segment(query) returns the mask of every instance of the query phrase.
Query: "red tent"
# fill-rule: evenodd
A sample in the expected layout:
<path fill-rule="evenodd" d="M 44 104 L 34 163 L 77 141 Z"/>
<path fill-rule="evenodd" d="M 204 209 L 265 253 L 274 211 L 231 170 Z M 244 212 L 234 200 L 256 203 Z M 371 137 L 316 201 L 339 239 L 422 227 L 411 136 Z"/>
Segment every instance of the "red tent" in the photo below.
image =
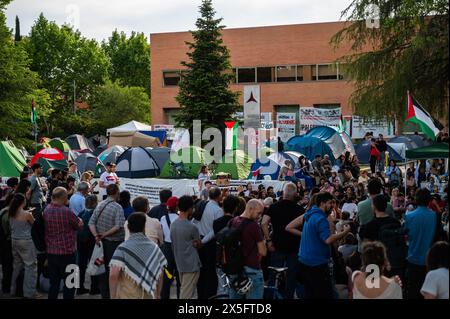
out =
<path fill-rule="evenodd" d="M 59 150 L 55 148 L 44 148 L 34 155 L 34 156 L 31 161 L 31 165 L 32 165 L 37 162 L 39 158 L 44 158 L 50 160 L 64 160 L 65 158 L 63 153 Z"/>

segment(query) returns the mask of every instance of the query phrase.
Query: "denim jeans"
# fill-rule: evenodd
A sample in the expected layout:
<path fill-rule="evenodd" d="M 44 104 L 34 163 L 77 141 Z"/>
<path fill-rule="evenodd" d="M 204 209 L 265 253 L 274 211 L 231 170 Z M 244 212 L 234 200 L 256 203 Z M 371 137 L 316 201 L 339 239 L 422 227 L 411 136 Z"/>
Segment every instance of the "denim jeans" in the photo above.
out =
<path fill-rule="evenodd" d="M 34 298 L 36 294 L 37 274 L 37 260 L 35 247 L 33 242 L 31 239 L 23 240 L 14 240 L 13 238 L 12 243 L 13 267 L 13 271 L 11 285 L 11 292 L 16 292 L 16 281 L 20 273 L 23 268 L 25 269 L 23 285 L 23 293 L 24 297 L 29 298 Z"/>
<path fill-rule="evenodd" d="M 287 274 L 286 283 L 284 292 L 282 292 L 285 299 L 293 299 L 295 290 L 297 285 L 298 265 L 298 254 L 296 253 L 291 254 L 282 252 L 274 251 L 271 255 L 271 260 L 270 265 L 273 267 L 288 267 Z M 276 277 L 274 272 L 270 272 L 269 282 L 269 286 L 274 286 Z"/>
<path fill-rule="evenodd" d="M 245 274 L 250 278 L 252 282 L 252 286 L 249 292 L 245 295 L 241 295 L 237 293 L 234 289 L 230 289 L 230 299 L 263 299 L 264 291 L 264 284 L 263 273 L 261 269 L 255 269 L 245 266 L 244 269 Z M 232 283 L 237 277 L 237 275 L 233 275 L 230 279 Z"/>

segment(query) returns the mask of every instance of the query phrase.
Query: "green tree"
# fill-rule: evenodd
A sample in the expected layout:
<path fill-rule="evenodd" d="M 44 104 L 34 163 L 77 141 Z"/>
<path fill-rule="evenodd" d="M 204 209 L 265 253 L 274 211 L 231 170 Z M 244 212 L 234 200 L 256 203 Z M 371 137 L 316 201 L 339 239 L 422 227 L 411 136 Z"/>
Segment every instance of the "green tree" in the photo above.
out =
<path fill-rule="evenodd" d="M 148 96 L 142 87 L 122 87 L 119 82 L 115 82 L 107 81 L 104 85 L 97 87 L 90 98 L 89 102 L 95 127 L 95 132 L 90 133 L 100 133 L 105 134 L 106 129 L 134 120 L 146 123 L 149 123 L 149 101 Z"/>
<path fill-rule="evenodd" d="M 17 42 L 21 41 L 22 36 L 21 38 L 20 27 L 20 22 L 18 17 L 16 14 L 15 27 L 15 42 Z"/>
<path fill-rule="evenodd" d="M 36 102 L 36 106 L 38 111 L 39 120 L 42 121 L 48 112 L 49 97 L 47 91 L 38 89 L 39 82 L 39 78 L 37 73 L 31 71 L 29 67 L 30 61 L 25 50 L 20 46 L 14 45 L 11 32 L 6 26 L 6 18 L 4 12 L 6 5 L 10 3 L 10 0 L 0 0 L 0 128 L 0 139 L 11 139 L 15 142 L 26 146 L 30 146 L 32 142 L 31 128 L 32 129 L 30 116 L 31 112 L 31 105 L 33 98 Z"/>
<path fill-rule="evenodd" d="M 179 93 L 176 98 L 181 108 L 175 117 L 177 125 L 188 129 L 192 132 L 193 120 L 202 120 L 202 128 L 214 127 L 223 128 L 225 120 L 230 118 L 233 114 L 241 108 L 238 101 L 239 93 L 233 92 L 228 88 L 234 77 L 231 71 L 230 54 L 221 37 L 221 32 L 225 26 L 220 25 L 222 19 L 215 19 L 215 13 L 211 0 L 203 0 L 200 9 L 201 17 L 196 20 L 197 31 L 191 31 L 194 41 L 186 43 L 191 51 L 186 54 L 190 60 L 181 62 L 186 69 L 182 74 L 182 79 L 179 84 Z"/>
<path fill-rule="evenodd" d="M 350 99 L 350 103 L 357 114 L 378 118 L 386 115 L 391 116 L 396 116 L 401 125 L 407 113 L 406 102 L 407 89 L 411 92 L 432 115 L 448 117 L 449 53 L 449 13 L 448 0 L 406 0 L 402 1 L 394 0 L 354 0 L 342 13 L 342 17 L 353 22 L 348 24 L 332 38 L 332 43 L 336 48 L 343 44 L 351 46 L 351 53 L 340 59 L 347 63 L 347 72 L 349 76 L 355 83 L 355 90 Z M 376 4 L 379 8 L 379 28 L 371 28 L 367 26 L 366 21 L 371 4 Z"/>
<path fill-rule="evenodd" d="M 119 33 L 116 29 L 107 41 L 103 41 L 102 46 L 106 53 L 109 57 L 111 62 L 109 70 L 110 79 L 113 81 L 119 80 L 124 86 L 138 86 L 144 88 L 149 97 L 150 95 L 150 47 L 146 38 L 143 33 L 132 32 L 131 36 L 128 39 L 124 32 Z"/>
<path fill-rule="evenodd" d="M 76 101 L 86 101 L 96 87 L 103 84 L 108 75 L 109 59 L 96 41 L 84 38 L 78 30 L 74 31 L 71 27 L 64 25 L 60 27 L 54 22 L 49 22 L 42 13 L 33 26 L 29 36 L 23 45 L 32 60 L 31 69 L 37 72 L 42 80 L 42 86 L 50 93 L 54 111 L 48 123 L 52 134 L 64 137 L 75 132 L 80 132 L 89 119 L 82 119 L 73 116 L 74 92 Z M 89 113 L 80 111 L 80 116 Z"/>

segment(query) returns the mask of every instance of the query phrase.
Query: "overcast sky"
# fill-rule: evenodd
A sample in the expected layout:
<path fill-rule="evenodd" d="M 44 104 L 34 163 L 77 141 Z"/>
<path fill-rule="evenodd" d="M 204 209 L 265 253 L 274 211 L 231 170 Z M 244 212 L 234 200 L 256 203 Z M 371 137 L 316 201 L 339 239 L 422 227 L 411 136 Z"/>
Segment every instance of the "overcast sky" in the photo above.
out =
<path fill-rule="evenodd" d="M 16 14 L 20 19 L 22 36 L 28 34 L 32 25 L 42 11 L 49 20 L 62 24 L 68 21 L 78 24 L 83 35 L 90 38 L 95 38 L 100 41 L 109 37 L 112 31 L 116 28 L 120 31 L 124 31 L 128 34 L 132 31 L 144 32 L 147 37 L 151 33 L 194 30 L 200 0 L 14 0 L 6 9 L 8 27 L 14 28 Z M 338 21 L 342 12 L 352 0 L 214 0 L 214 5 L 218 16 L 224 18 L 223 24 L 229 27 L 246 27 L 272 25 Z"/>

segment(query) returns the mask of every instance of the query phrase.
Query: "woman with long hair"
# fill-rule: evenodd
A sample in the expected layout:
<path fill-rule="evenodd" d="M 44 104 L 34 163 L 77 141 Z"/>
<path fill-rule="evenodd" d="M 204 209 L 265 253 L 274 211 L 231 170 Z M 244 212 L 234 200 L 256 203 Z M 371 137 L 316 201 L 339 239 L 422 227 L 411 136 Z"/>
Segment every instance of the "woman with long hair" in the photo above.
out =
<path fill-rule="evenodd" d="M 386 170 L 386 176 L 388 177 L 388 181 L 389 185 L 393 187 L 397 187 L 400 185 L 401 181 L 401 172 L 399 168 L 397 166 L 395 162 L 396 161 L 391 160 L 389 164 L 389 166 Z"/>
<path fill-rule="evenodd" d="M 124 212 L 124 216 L 126 220 L 134 211 L 130 201 L 131 201 L 131 195 L 129 191 L 125 190 L 119 193 L 119 199 L 118 203 L 121 205 Z"/>
<path fill-rule="evenodd" d="M 425 299 L 449 299 L 449 246 L 448 242 L 442 241 L 434 243 L 428 252 L 426 262 L 427 270 L 428 272 L 422 287 L 421 292 Z"/>
<path fill-rule="evenodd" d="M 16 290 L 16 281 L 23 268 L 24 270 L 23 293 L 25 298 L 36 298 L 37 268 L 37 259 L 36 250 L 31 235 L 31 231 L 34 220 L 32 213 L 29 211 L 25 210 L 26 200 L 25 196 L 20 193 L 16 193 L 9 206 L 9 211 L 8 211 L 11 234 L 13 263 L 13 271 L 11 285 L 11 291 L 13 294 Z"/>

